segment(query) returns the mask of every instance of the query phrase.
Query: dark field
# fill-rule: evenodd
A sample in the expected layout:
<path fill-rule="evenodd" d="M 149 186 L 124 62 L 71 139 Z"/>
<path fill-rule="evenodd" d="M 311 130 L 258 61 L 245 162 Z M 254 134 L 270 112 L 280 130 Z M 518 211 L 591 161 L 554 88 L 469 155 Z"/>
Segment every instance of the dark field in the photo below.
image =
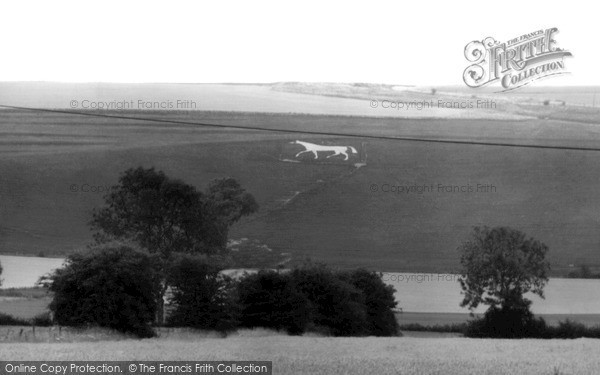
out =
<path fill-rule="evenodd" d="M 8 110 L 0 110 L 0 253 L 62 255 L 88 244 L 92 237 L 87 225 L 93 208 L 102 205 L 102 190 L 116 183 L 120 172 L 134 166 L 154 167 L 203 189 L 211 179 L 228 176 L 236 177 L 258 200 L 261 212 L 237 224 L 230 237 L 257 239 L 279 252 L 291 253 L 295 261 L 308 257 L 342 267 L 365 267 L 381 271 L 430 272 L 451 272 L 458 268 L 457 246 L 468 236 L 472 225 L 506 225 L 518 228 L 548 244 L 554 275 L 566 275 L 569 263 L 600 266 L 599 244 L 600 204 L 600 152 L 418 142 L 260 132 L 252 130 L 204 128 L 187 125 Z M 417 120 L 286 114 L 263 114 L 219 112 L 163 113 L 157 111 L 128 113 L 135 116 L 273 128 L 368 135 L 582 147 L 600 147 L 600 129 L 594 124 L 548 120 L 503 121 L 481 120 Z M 346 162 L 331 157 L 326 164 L 303 155 L 300 163 L 283 162 L 301 149 L 290 149 L 288 142 L 296 140 L 359 147 L 359 155 Z M 433 191 L 395 194 L 381 191 L 382 185 L 434 185 Z M 495 190 L 486 192 L 439 192 L 437 184 L 459 186 L 493 185 Z M 355 168 L 359 158 L 366 158 L 366 166 Z M 379 191 L 369 191 L 374 183 Z"/>
<path fill-rule="evenodd" d="M 12 298 L 4 298 L 0 297 L 0 313 L 7 314 L 18 318 L 29 319 L 48 311 L 48 306 L 52 300 L 50 297 L 32 299 Z"/>

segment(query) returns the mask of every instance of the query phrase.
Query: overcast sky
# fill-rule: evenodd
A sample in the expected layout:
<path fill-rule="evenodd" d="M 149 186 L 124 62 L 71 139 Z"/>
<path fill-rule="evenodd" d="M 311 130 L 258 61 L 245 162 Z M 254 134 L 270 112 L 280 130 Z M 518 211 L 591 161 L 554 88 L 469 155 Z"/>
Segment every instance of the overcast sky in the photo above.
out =
<path fill-rule="evenodd" d="M 565 63 L 571 75 L 544 80 L 540 85 L 600 85 L 597 14 L 592 1 L 551 2 L 547 1 L 377 1 L 352 2 L 348 1 L 217 1 L 198 2 L 168 1 L 15 1 L 0 2 L 2 46 L 0 65 L 0 81 L 133 82 L 263 82 L 290 81 L 363 82 L 420 85 L 463 85 L 462 74 L 468 64 L 464 56 L 464 47 L 468 42 L 490 36 L 502 42 L 542 28 L 558 27 L 557 45 L 574 53 Z"/>

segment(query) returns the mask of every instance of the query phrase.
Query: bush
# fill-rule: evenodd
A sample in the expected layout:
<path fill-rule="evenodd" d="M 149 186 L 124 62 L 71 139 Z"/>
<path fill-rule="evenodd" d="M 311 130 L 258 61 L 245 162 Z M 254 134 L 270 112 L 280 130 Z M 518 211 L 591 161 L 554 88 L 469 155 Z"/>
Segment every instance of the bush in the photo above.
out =
<path fill-rule="evenodd" d="M 432 332 L 455 333 L 465 333 L 466 329 L 467 323 L 455 323 L 440 325 L 439 324 L 431 325 L 426 326 L 418 323 L 411 323 L 407 324 L 404 324 L 398 327 L 402 331 L 409 331 Z"/>
<path fill-rule="evenodd" d="M 292 334 L 300 334 L 306 331 L 310 331 L 337 336 L 389 335 L 398 334 L 398 327 L 390 306 L 396 306 L 393 297 L 393 288 L 387 288 L 381 281 L 377 274 L 362 270 L 345 273 L 337 273 L 323 265 L 317 265 L 309 263 L 286 274 L 282 274 L 272 271 L 262 271 L 257 274 L 247 276 L 238 283 L 238 296 L 241 308 L 241 325 L 247 327 L 261 327 L 283 329 Z"/>
<path fill-rule="evenodd" d="M 367 334 L 377 336 L 396 336 L 399 332 L 399 327 L 393 310 L 397 305 L 394 294 L 395 290 L 393 286 L 385 284 L 382 280 L 380 275 L 374 272 L 370 272 L 364 269 L 358 269 L 351 272 L 341 273 L 342 279 L 346 281 L 362 292 L 365 298 L 366 309 L 368 324 Z"/>
<path fill-rule="evenodd" d="M 8 314 L 0 313 L 0 326 L 41 326 L 52 326 L 52 321 L 50 315 L 47 311 L 46 313 L 42 313 L 30 319 L 25 319 L 12 316 Z"/>
<path fill-rule="evenodd" d="M 600 326 L 590 327 L 580 323 L 569 320 L 559 322 L 558 326 L 545 326 L 542 318 L 536 320 L 538 325 L 537 329 L 530 331 L 533 335 L 528 338 L 549 339 L 562 339 L 591 338 L 600 338 Z M 427 326 L 416 323 L 405 324 L 400 326 L 400 330 L 413 331 L 442 332 L 449 332 L 462 333 L 469 337 L 475 337 L 479 338 L 488 337 L 483 334 L 481 327 L 475 332 L 474 330 L 476 325 L 482 325 L 482 319 L 465 323 L 457 323 L 442 325 L 429 325 Z"/>
<path fill-rule="evenodd" d="M 290 334 L 300 334 L 304 333 L 310 320 L 309 299 L 296 289 L 290 275 L 284 275 L 271 271 L 262 271 L 257 274 L 247 276 L 241 280 L 238 286 L 239 301 L 241 306 L 241 325 L 245 327 L 263 327 L 286 331 Z"/>
<path fill-rule="evenodd" d="M 502 309 L 494 307 L 490 307 L 483 317 L 468 322 L 465 332 L 465 336 L 470 337 L 485 338 L 546 338 L 549 334 L 548 328 L 545 322 L 542 318 L 535 318 L 527 306 L 517 308 L 508 308 Z"/>
<path fill-rule="evenodd" d="M 291 271 L 292 280 L 297 289 L 306 296 L 310 303 L 312 329 L 336 336 L 361 336 L 369 334 L 369 323 L 367 317 L 367 311 L 364 294 L 350 283 L 345 281 L 324 265 L 309 265 Z"/>
<path fill-rule="evenodd" d="M 54 324 L 53 323 L 50 312 L 46 312 L 37 315 L 30 319 L 30 325 L 44 327 L 52 326 Z"/>
<path fill-rule="evenodd" d="M 568 275 L 569 278 L 575 278 L 592 279 L 596 279 L 600 278 L 600 274 L 596 274 L 592 272 L 589 266 L 585 265 L 581 265 L 578 270 L 571 271 Z"/>
<path fill-rule="evenodd" d="M 234 299 L 235 285 L 230 278 L 220 274 L 221 269 L 220 265 L 212 264 L 206 257 L 189 255 L 179 255 L 173 262 L 169 269 L 168 284 L 172 289 L 172 296 L 169 301 L 175 306 L 174 311 L 168 316 L 167 325 L 174 326 L 191 327 L 201 329 L 213 329 L 224 332 L 229 331 L 237 327 L 239 316 L 239 309 Z"/>
<path fill-rule="evenodd" d="M 161 283 L 157 258 L 123 245 L 96 249 L 88 253 L 73 254 L 67 258 L 67 265 L 55 271 L 50 277 L 50 290 L 54 292 L 54 298 L 49 306 L 58 324 L 70 326 L 80 326 L 95 325 L 111 328 L 121 332 L 134 334 L 140 337 L 150 337 L 154 335 L 151 325 L 157 311 L 157 302 L 160 295 Z"/>
<path fill-rule="evenodd" d="M 2 313 L 0 313 L 0 326 L 21 326 L 28 325 L 31 323 L 25 319 L 13 317 L 13 316 L 8 314 Z"/>
<path fill-rule="evenodd" d="M 572 320 L 567 319 L 566 321 L 560 321 L 558 327 L 548 327 L 548 335 L 553 338 L 568 339 L 580 338 L 584 337 L 591 338 L 600 338 L 600 326 L 592 327 L 586 327 L 584 324 L 571 321 Z"/>

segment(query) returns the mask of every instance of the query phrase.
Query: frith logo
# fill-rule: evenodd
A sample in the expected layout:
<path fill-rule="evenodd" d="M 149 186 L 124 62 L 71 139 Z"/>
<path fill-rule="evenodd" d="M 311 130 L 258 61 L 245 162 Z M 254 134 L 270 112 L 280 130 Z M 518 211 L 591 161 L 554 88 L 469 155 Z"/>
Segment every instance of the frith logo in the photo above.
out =
<path fill-rule="evenodd" d="M 555 37 L 558 31 L 557 27 L 544 30 L 540 30 L 512 39 L 507 42 L 501 43 L 490 37 L 486 38 L 481 41 L 473 41 L 466 45 L 464 52 L 466 59 L 473 64 L 465 69 L 463 76 L 464 82 L 469 86 L 474 88 L 483 86 L 498 81 L 505 91 L 516 89 L 542 78 L 566 73 L 565 68 L 564 58 L 573 55 L 569 52 L 557 47 Z"/>

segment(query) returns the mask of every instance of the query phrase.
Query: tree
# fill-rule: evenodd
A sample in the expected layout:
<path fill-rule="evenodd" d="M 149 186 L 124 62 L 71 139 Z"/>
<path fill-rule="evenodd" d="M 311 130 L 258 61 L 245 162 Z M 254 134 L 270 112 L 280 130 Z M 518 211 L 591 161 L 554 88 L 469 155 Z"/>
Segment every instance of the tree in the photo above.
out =
<path fill-rule="evenodd" d="M 460 248 L 463 269 L 459 280 L 464 296 L 461 306 L 466 306 L 470 309 L 475 309 L 481 302 L 490 306 L 504 308 L 514 306 L 529 305 L 530 301 L 522 296 L 527 292 L 531 292 L 544 298 L 543 289 L 548 280 L 549 264 L 545 259 L 548 248 L 545 244 L 532 238 L 527 239 L 525 234 L 517 230 L 505 227 L 499 227 L 491 229 L 487 227 L 475 227 L 473 232 L 472 239 L 462 244 Z"/>
<path fill-rule="evenodd" d="M 106 206 L 99 210 L 95 210 L 90 225 L 95 232 L 94 237 L 98 244 L 116 240 L 133 242 L 151 253 L 161 254 L 164 273 L 173 253 L 204 254 L 219 254 L 225 250 L 228 228 L 243 216 L 254 212 L 259 208 L 252 195 L 246 192 L 234 179 L 228 178 L 214 181 L 208 188 L 207 195 L 200 192 L 193 186 L 176 179 L 169 178 L 163 172 L 140 167 L 126 170 L 121 176 L 118 183 L 105 198 Z M 161 295 L 158 300 L 157 321 L 163 323 L 163 296 L 169 286 L 163 281 Z"/>
<path fill-rule="evenodd" d="M 362 292 L 365 297 L 365 301 L 368 323 L 368 334 L 376 336 L 396 336 L 399 332 L 399 325 L 392 310 L 396 307 L 397 303 L 394 296 L 395 290 L 393 286 L 385 284 L 382 280 L 381 275 L 374 272 L 370 272 L 364 269 L 359 269 L 349 272 L 345 272 L 341 274 L 342 279 L 345 280 Z"/>
<path fill-rule="evenodd" d="M 169 178 L 163 172 L 141 168 L 126 170 L 119 179 L 119 184 L 105 197 L 106 207 L 94 211 L 91 226 L 96 232 L 94 236 L 97 242 L 101 243 L 115 239 L 124 240 L 131 240 L 150 252 L 160 254 L 167 259 L 172 252 L 214 252 L 214 219 L 203 210 L 203 194 L 197 191 L 195 187 Z"/>
<path fill-rule="evenodd" d="M 116 245 L 99 247 L 88 253 L 76 253 L 69 256 L 65 267 L 56 270 L 49 278 L 49 289 L 54 292 L 54 297 L 49 307 L 58 323 L 69 326 L 85 326 L 91 324 L 114 329 L 123 332 L 136 334 L 141 337 L 149 337 L 155 335 L 149 325 L 153 322 L 157 306 L 156 302 L 161 280 L 156 257 L 129 247 Z"/>
<path fill-rule="evenodd" d="M 272 271 L 260 271 L 259 273 L 245 276 L 238 284 L 238 296 L 241 307 L 241 325 L 245 327 L 265 327 L 280 330 L 285 330 L 290 334 L 300 334 L 304 333 L 310 320 L 309 300 L 297 288 L 289 274 L 282 274 Z"/>
<path fill-rule="evenodd" d="M 229 228 L 243 217 L 250 215 L 258 210 L 258 205 L 255 199 L 250 193 L 246 192 L 236 180 L 232 178 L 223 178 L 212 181 L 208 186 L 204 208 L 217 222 L 214 241 L 221 247 L 225 247 L 227 243 Z"/>
<path fill-rule="evenodd" d="M 529 309 L 531 301 L 523 296 L 530 291 L 544 299 L 543 289 L 548 280 L 549 263 L 544 259 L 549 248 L 539 241 L 529 237 L 520 231 L 505 227 L 490 228 L 486 227 L 475 227 L 471 239 L 460 246 L 462 270 L 459 280 L 464 296 L 461 306 L 466 306 L 472 310 L 482 303 L 490 306 L 484 318 L 473 325 L 479 331 L 495 337 L 527 337 L 543 323 L 535 321 Z"/>
<path fill-rule="evenodd" d="M 366 307 L 364 294 L 350 283 L 343 280 L 338 275 L 325 265 L 308 263 L 292 271 L 291 276 L 297 290 L 306 296 L 310 303 L 312 321 L 316 330 L 322 330 L 335 336 L 362 336 L 369 333 Z"/>
<path fill-rule="evenodd" d="M 170 301 L 174 308 L 168 319 L 168 324 L 174 326 L 182 326 L 203 329 L 213 329 L 225 332 L 237 327 L 239 315 L 235 292 L 235 284 L 232 279 L 220 273 L 223 267 L 205 256 L 179 254 L 170 265 L 168 275 L 168 283 L 172 289 L 172 295 Z"/>

